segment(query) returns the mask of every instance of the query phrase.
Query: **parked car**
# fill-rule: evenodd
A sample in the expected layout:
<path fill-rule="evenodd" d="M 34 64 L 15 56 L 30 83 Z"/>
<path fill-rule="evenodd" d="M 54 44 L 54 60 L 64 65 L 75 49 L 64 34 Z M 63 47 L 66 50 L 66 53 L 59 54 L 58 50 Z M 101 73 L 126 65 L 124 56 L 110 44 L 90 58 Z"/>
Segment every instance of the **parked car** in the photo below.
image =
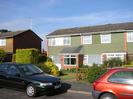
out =
<path fill-rule="evenodd" d="M 129 68 L 114 68 L 109 70 L 93 83 L 93 90 L 92 94 L 95 99 L 133 99 L 133 69 Z"/>
<path fill-rule="evenodd" d="M 26 90 L 26 94 L 31 97 L 37 96 L 36 95 L 40 92 L 45 92 L 55 90 L 60 88 L 61 86 L 61 82 L 59 78 L 49 75 L 43 72 L 41 69 L 34 65 L 30 64 L 24 64 L 8 63 L 2 63 L 4 64 L 0 64 L 0 86 L 3 87 L 14 88 Z"/>

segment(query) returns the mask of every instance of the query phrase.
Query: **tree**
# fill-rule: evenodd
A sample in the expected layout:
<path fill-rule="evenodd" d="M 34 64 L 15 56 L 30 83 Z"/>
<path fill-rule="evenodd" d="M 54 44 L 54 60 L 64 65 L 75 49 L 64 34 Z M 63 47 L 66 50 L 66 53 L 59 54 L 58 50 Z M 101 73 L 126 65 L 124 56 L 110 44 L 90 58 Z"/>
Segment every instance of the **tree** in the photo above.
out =
<path fill-rule="evenodd" d="M 9 32 L 9 30 L 5 29 L 0 29 L 0 32 L 3 33 Z"/>
<path fill-rule="evenodd" d="M 3 62 L 6 56 L 6 52 L 2 49 L 0 49 L 0 62 Z"/>

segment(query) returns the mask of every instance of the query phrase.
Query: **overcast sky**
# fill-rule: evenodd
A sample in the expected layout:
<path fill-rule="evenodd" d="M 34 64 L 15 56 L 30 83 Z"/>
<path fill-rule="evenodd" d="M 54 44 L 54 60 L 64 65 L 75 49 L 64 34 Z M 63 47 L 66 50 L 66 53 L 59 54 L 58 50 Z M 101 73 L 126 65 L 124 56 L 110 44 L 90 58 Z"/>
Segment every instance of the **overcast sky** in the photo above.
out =
<path fill-rule="evenodd" d="M 45 35 L 57 29 L 64 28 L 78 27 L 83 26 L 96 25 L 103 24 L 127 22 L 133 22 L 133 0 L 0 0 L 0 28 L 6 28 L 13 31 L 14 30 L 21 30 L 31 28 L 33 29 L 33 31 L 43 38 Z"/>

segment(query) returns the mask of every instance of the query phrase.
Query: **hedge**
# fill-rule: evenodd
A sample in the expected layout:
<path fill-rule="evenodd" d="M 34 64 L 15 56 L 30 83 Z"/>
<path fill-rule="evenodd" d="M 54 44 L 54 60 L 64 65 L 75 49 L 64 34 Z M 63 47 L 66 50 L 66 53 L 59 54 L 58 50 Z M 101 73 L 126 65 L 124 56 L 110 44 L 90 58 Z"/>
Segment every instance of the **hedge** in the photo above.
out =
<path fill-rule="evenodd" d="M 39 55 L 39 51 L 37 49 L 31 48 L 29 49 L 17 49 L 16 52 L 15 57 L 15 61 L 18 63 L 31 64 L 36 64 L 38 61 Z"/>
<path fill-rule="evenodd" d="M 3 62 L 6 56 L 6 52 L 2 49 L 0 49 L 0 63 Z"/>

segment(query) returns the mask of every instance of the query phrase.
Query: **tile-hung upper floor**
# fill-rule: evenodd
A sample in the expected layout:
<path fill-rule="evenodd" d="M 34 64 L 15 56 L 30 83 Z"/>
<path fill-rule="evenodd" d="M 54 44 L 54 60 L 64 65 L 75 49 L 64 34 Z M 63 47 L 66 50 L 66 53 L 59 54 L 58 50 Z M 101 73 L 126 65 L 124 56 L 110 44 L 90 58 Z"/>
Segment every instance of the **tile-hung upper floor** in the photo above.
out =
<path fill-rule="evenodd" d="M 73 36 L 58 37 L 48 38 L 48 46 L 64 46 L 75 45 L 80 44 L 78 45 L 84 44 L 82 45 L 87 44 L 96 44 L 94 43 L 101 44 L 107 44 L 112 43 L 113 38 L 114 39 L 119 39 L 114 37 L 116 36 L 112 36 L 116 34 L 114 33 L 106 33 L 104 34 L 96 34 L 98 36 L 93 35 L 95 34 L 92 35 L 91 34 L 87 35 Z M 133 42 L 133 32 L 127 32 L 126 35 L 127 33 L 126 38 L 126 42 Z M 124 40 L 124 33 L 120 33 L 122 34 L 121 37 L 122 35 Z M 99 37 L 99 41 L 98 39 Z"/>

